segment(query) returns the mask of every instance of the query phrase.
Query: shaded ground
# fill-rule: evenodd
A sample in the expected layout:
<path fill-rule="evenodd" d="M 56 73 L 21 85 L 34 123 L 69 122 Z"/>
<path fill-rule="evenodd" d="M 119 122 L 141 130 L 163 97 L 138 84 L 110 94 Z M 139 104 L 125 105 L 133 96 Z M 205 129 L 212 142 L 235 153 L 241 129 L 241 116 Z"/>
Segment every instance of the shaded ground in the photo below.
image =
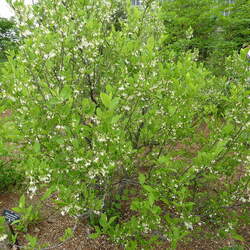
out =
<path fill-rule="evenodd" d="M 73 228 L 75 225 L 75 220 L 67 216 L 63 216 L 50 205 L 52 204 L 45 204 L 41 211 L 42 215 L 41 221 L 35 225 L 29 227 L 28 233 L 38 238 L 41 244 L 47 243 L 56 250 L 91 250 L 98 249 L 102 250 L 106 249 L 113 250 L 124 249 L 113 244 L 104 236 L 94 240 L 89 238 L 89 234 L 93 233 L 93 229 L 88 225 L 86 221 L 81 221 L 78 225 L 73 238 L 60 245 L 58 239 L 63 235 L 66 228 Z M 204 234 L 209 232 L 205 232 L 197 237 L 187 240 L 179 245 L 178 250 L 214 250 L 221 249 L 222 247 L 239 245 L 239 243 L 233 239 L 227 239 L 223 240 L 219 239 L 215 236 L 207 240 Z M 13 193 L 2 193 L 0 196 L 0 212 L 1 214 L 3 209 L 10 209 L 18 205 L 19 194 Z M 24 245 L 27 243 L 23 234 L 19 234 L 18 239 L 20 245 Z M 247 228 L 243 230 L 246 237 L 250 240 L 250 232 Z M 168 242 L 162 246 L 155 247 L 155 249 L 168 249 Z M 30 202 L 34 204 L 38 202 L 38 197 L 36 197 Z M 245 244 L 245 249 L 250 249 L 250 241 Z M 228 248 L 228 250 L 236 249 L 240 250 L 240 248 Z"/>
<path fill-rule="evenodd" d="M 66 216 L 63 216 L 54 209 L 45 205 L 41 212 L 42 214 L 42 220 L 37 224 L 29 227 L 28 233 L 38 238 L 41 244 L 48 244 L 51 246 L 56 246 L 52 249 L 58 250 L 93 249 L 102 249 L 100 250 L 109 249 L 120 249 L 111 243 L 104 237 L 94 240 L 89 238 L 88 235 L 92 233 L 92 229 L 83 221 L 78 224 L 75 234 L 73 238 L 60 245 L 58 239 L 63 236 L 65 228 L 73 228 L 75 225 L 75 220 Z M 0 194 L 0 213 L 4 209 L 10 209 L 18 205 L 18 200 L 19 196 L 14 193 L 9 193 L 7 194 Z M 18 237 L 19 245 L 25 245 L 26 241 L 24 235 L 20 234 Z M 32 203 L 37 201 L 35 198 Z"/>

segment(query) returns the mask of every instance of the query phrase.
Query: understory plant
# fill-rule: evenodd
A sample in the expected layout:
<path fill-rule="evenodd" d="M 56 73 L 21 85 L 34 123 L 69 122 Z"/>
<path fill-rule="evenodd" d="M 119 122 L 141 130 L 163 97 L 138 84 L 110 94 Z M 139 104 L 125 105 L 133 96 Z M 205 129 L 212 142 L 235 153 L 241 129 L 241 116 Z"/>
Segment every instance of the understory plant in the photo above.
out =
<path fill-rule="evenodd" d="M 19 200 L 19 203 L 17 207 L 11 208 L 20 215 L 20 219 L 15 221 L 13 224 L 15 224 L 15 228 L 19 231 L 27 232 L 29 226 L 33 224 L 36 224 L 41 218 L 40 210 L 39 210 L 38 206 L 30 205 L 27 204 L 26 200 L 24 195 L 22 195 Z"/>
<path fill-rule="evenodd" d="M 20 144 L 20 135 L 18 129 L 17 129 L 9 116 L 8 111 L 6 111 L 6 106 L 3 99 L 1 97 L 0 104 L 0 193 L 8 191 L 14 187 L 20 187 L 22 182 L 23 182 L 24 178 L 22 171 L 18 166 L 19 158 L 19 153 L 18 148 L 21 145 L 16 143 L 19 142 Z M 0 92 L 1 90 L 1 84 L 0 86 Z"/>
<path fill-rule="evenodd" d="M 62 215 L 87 215 L 97 231 L 91 237 L 107 234 L 115 242 L 129 249 L 153 248 L 156 244 L 167 243 L 173 250 L 187 235 L 212 225 L 221 236 L 230 236 L 245 241 L 237 232 L 238 225 L 246 222 L 249 199 L 249 159 L 247 155 L 247 138 L 249 131 L 249 93 L 245 86 L 245 78 L 238 82 L 232 82 L 226 92 L 226 80 L 214 76 L 201 65 L 196 64 L 197 55 L 189 52 L 177 62 L 175 52 L 164 47 L 164 42 L 167 35 L 162 18 L 162 11 L 157 1 L 146 0 L 141 8 L 131 6 L 129 1 L 76 0 L 72 1 L 54 0 L 41 0 L 37 5 L 25 7 L 22 1 L 13 1 L 13 5 L 18 11 L 18 28 L 25 38 L 16 57 L 10 56 L 5 68 L 1 98 L 13 112 L 15 125 L 22 136 L 19 162 L 25 171 L 29 195 L 33 196 L 37 189 L 48 187 L 47 197 L 54 192 L 57 198 L 53 201 L 61 208 Z"/>

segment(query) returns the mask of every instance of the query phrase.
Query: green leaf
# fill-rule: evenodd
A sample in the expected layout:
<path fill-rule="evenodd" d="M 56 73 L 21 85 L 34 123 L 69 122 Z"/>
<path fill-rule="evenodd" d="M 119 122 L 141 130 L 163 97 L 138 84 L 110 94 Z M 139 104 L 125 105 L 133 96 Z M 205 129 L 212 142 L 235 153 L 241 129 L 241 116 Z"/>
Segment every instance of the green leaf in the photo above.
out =
<path fill-rule="evenodd" d="M 154 194 L 151 192 L 150 194 L 149 192 L 148 199 L 151 207 L 154 203 L 155 199 L 155 198 Z"/>
<path fill-rule="evenodd" d="M 90 114 L 94 113 L 95 109 L 95 104 L 93 102 L 86 98 L 84 98 L 82 102 L 82 111 L 85 113 Z"/>
<path fill-rule="evenodd" d="M 167 164 L 171 162 L 170 157 L 168 156 L 161 156 L 158 160 L 159 163 L 162 164 Z"/>
<path fill-rule="evenodd" d="M 110 94 L 114 93 L 113 92 L 113 88 L 109 83 L 106 87 L 106 91 Z"/>
<path fill-rule="evenodd" d="M 60 93 L 60 97 L 64 99 L 66 99 L 70 98 L 72 94 L 72 90 L 71 90 L 70 86 L 66 85 L 67 86 L 64 86 Z"/>
<path fill-rule="evenodd" d="M 60 145 L 62 145 L 64 143 L 64 139 L 62 137 L 58 137 L 58 139 L 57 137 L 55 141 Z"/>
<path fill-rule="evenodd" d="M 111 104 L 112 97 L 111 96 L 106 94 L 107 93 L 101 93 L 100 95 L 102 102 L 106 108 L 110 108 Z"/>
<path fill-rule="evenodd" d="M 89 235 L 89 238 L 93 239 L 97 239 L 100 235 L 99 233 L 93 233 Z"/>
<path fill-rule="evenodd" d="M 142 186 L 145 182 L 145 178 L 146 179 L 144 174 L 140 173 L 139 174 L 139 178 L 138 176 L 139 182 Z"/>
<path fill-rule="evenodd" d="M 156 192 L 155 191 L 151 186 L 147 185 L 143 185 L 143 188 L 150 193 L 152 192 Z"/>
<path fill-rule="evenodd" d="M 0 225 L 5 222 L 5 218 L 2 216 L 0 216 Z"/>
<path fill-rule="evenodd" d="M 172 115 L 176 112 L 177 108 L 176 106 L 169 106 L 168 108 L 170 115 Z"/>
<path fill-rule="evenodd" d="M 244 242 L 245 240 L 243 237 L 235 232 L 232 232 L 232 238 L 234 238 L 236 240 Z"/>
<path fill-rule="evenodd" d="M 116 220 L 117 216 L 112 216 L 114 217 L 111 217 L 108 223 L 110 225 Z"/>
<path fill-rule="evenodd" d="M 151 38 L 150 36 L 147 42 L 147 47 L 149 51 L 152 51 L 154 47 L 155 42 L 154 41 L 154 37 L 151 36 Z"/>
<path fill-rule="evenodd" d="M 19 220 L 16 220 L 12 222 L 11 225 L 19 224 L 19 223 L 22 223 L 22 220 L 20 219 Z M 19 212 L 14 209 L 13 209 L 15 212 Z M 20 213 L 20 212 L 19 213 Z"/>
<path fill-rule="evenodd" d="M 111 100 L 111 106 L 113 110 L 119 103 L 120 99 L 120 98 L 117 97 Z"/>
<path fill-rule="evenodd" d="M 27 236 L 26 234 L 26 239 L 28 242 L 29 247 L 34 247 L 34 249 L 37 245 L 37 238 L 32 236 L 28 234 Z"/>
<path fill-rule="evenodd" d="M 230 123 L 228 123 L 228 124 L 224 126 L 223 130 L 224 134 L 229 135 L 232 131 L 233 133 L 234 127 L 231 123 Z"/>
<path fill-rule="evenodd" d="M 59 238 L 61 240 L 59 241 L 64 241 L 72 237 L 73 236 L 73 232 L 72 228 L 67 228 L 65 231 L 63 236 Z"/>
<path fill-rule="evenodd" d="M 35 153 L 39 153 L 40 151 L 40 143 L 37 141 L 36 141 L 33 146 L 33 149 Z"/>
<path fill-rule="evenodd" d="M 98 118 L 102 118 L 101 119 L 103 118 L 103 113 L 101 109 L 99 108 L 98 107 L 96 111 Z"/>
<path fill-rule="evenodd" d="M 107 222 L 107 218 L 106 214 L 101 214 L 100 220 L 99 221 L 100 225 L 104 228 L 106 228 L 108 224 Z"/>
<path fill-rule="evenodd" d="M 112 117 L 112 123 L 114 124 L 118 122 L 121 117 L 121 115 L 116 115 Z"/>
<path fill-rule="evenodd" d="M 25 208 L 26 200 L 25 201 L 25 197 L 26 196 L 22 195 L 19 200 L 19 207 L 21 208 Z"/>
<path fill-rule="evenodd" d="M 51 186 L 43 195 L 41 198 L 42 202 L 43 201 L 47 199 L 51 196 L 52 193 L 56 191 L 56 187 L 55 186 Z"/>

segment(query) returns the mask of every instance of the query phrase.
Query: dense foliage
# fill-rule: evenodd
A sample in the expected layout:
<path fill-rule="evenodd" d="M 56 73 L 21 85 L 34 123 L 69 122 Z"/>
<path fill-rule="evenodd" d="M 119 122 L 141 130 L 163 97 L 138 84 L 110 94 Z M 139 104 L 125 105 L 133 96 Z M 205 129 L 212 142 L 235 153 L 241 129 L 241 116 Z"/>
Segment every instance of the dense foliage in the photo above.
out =
<path fill-rule="evenodd" d="M 169 242 L 171 249 L 175 249 L 179 242 L 193 232 L 212 226 L 215 233 L 221 236 L 229 235 L 239 240 L 245 241 L 236 229 L 247 223 L 247 206 L 249 202 L 249 163 L 247 138 L 249 131 L 249 89 L 247 85 L 247 62 L 244 55 L 235 55 L 227 59 L 225 72 L 229 77 L 219 78 L 197 62 L 198 54 L 188 52 L 178 60 L 172 47 L 166 49 L 166 40 L 173 36 L 166 27 L 165 10 L 158 6 L 158 1 L 146 0 L 142 8 L 133 7 L 123 1 L 79 0 L 70 1 L 58 0 L 42 0 L 37 6 L 25 8 L 20 2 L 16 2 L 20 17 L 19 28 L 25 38 L 18 54 L 10 56 L 5 68 L 0 100 L 1 110 L 12 109 L 14 119 L 9 126 L 5 126 L 2 130 L 11 129 L 12 137 L 7 133 L 2 133 L 0 148 L 7 154 L 15 153 L 13 164 L 25 172 L 31 198 L 40 187 L 48 188 L 47 197 L 54 193 L 58 197 L 53 201 L 61 208 L 61 213 L 88 217 L 96 231 L 92 238 L 106 233 L 115 242 L 129 249 L 151 248 L 162 242 Z M 17 150 L 7 151 L 6 142 L 19 146 Z M 211 18 L 205 15 L 201 20 Z"/>
<path fill-rule="evenodd" d="M 218 25 L 218 18 L 221 14 L 219 10 L 219 5 L 215 4 L 214 0 L 207 0 L 203 1 L 197 0 L 190 0 L 186 1 L 182 0 L 177 0 L 175 1 L 164 1 L 163 7 L 163 11 L 164 23 L 167 30 L 166 46 L 170 47 L 176 51 L 186 51 L 192 49 L 198 49 L 200 54 L 200 59 L 205 60 L 208 56 L 211 49 L 211 45 L 214 38 L 214 34 Z"/>
<path fill-rule="evenodd" d="M 11 50 L 15 49 L 17 44 L 18 38 L 17 32 L 15 24 L 16 23 L 12 20 L 11 20 L 4 18 L 0 18 L 0 61 L 1 61 L 7 58 L 6 56 L 6 52 L 9 50 Z"/>
<path fill-rule="evenodd" d="M 220 75 L 224 74 L 223 66 L 226 57 L 233 54 L 235 50 L 239 50 L 246 45 L 250 43 L 250 32 L 249 28 L 250 20 L 250 1 L 248 0 L 225 1 L 203 0 L 176 0 L 174 1 L 164 1 L 163 8 L 163 14 L 164 22 L 168 35 L 166 39 L 166 46 L 173 49 L 178 52 L 197 49 L 199 52 L 199 60 L 205 62 L 207 67 L 208 67 L 215 73 Z"/>

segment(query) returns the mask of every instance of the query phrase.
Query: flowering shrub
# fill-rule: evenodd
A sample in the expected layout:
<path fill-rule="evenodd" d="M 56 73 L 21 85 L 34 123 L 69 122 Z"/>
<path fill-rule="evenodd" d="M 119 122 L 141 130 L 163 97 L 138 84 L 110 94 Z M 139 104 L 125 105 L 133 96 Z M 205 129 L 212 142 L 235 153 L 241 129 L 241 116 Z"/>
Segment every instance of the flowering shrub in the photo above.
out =
<path fill-rule="evenodd" d="M 10 57 L 5 70 L 2 92 L 2 98 L 14 112 L 15 123 L 22 136 L 19 153 L 29 186 L 28 191 L 32 197 L 39 187 L 49 187 L 45 197 L 55 192 L 58 198 L 54 201 L 61 209 L 62 214 L 87 215 L 96 228 L 93 238 L 106 233 L 116 242 L 130 249 L 153 246 L 162 241 L 169 241 L 172 249 L 176 247 L 178 242 L 192 231 L 211 224 L 216 225 L 221 234 L 229 233 L 236 238 L 240 237 L 236 231 L 240 215 L 244 216 L 249 199 L 249 175 L 246 140 L 249 127 L 247 93 L 243 85 L 232 85 L 229 96 L 225 94 L 225 81 L 215 77 L 202 66 L 195 63 L 196 55 L 188 53 L 179 61 L 175 62 L 175 53 L 164 48 L 166 34 L 161 18 L 161 8 L 157 6 L 157 1 L 146 0 L 142 8 L 132 7 L 124 1 L 78 0 L 73 1 L 53 0 L 44 0 L 32 7 L 24 7 L 20 0 L 13 3 L 19 10 L 19 29 L 25 38 L 17 57 Z M 239 213 L 235 213 L 234 207 L 240 208 Z"/>

